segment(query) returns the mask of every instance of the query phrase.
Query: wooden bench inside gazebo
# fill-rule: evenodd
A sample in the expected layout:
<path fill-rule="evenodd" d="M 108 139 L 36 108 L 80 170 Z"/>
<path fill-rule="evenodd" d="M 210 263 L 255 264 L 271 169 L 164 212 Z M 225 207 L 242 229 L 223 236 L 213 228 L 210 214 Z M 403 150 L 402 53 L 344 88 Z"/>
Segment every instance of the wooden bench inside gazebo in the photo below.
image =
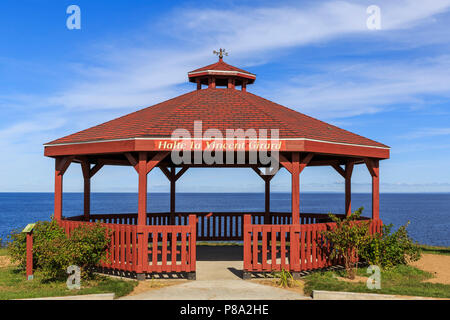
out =
<path fill-rule="evenodd" d="M 101 265 L 104 270 L 133 275 L 142 280 L 153 274 L 170 273 L 184 274 L 190 279 L 196 279 L 196 241 L 243 241 L 243 270 L 246 278 L 253 272 L 267 272 L 284 269 L 296 274 L 308 270 L 319 269 L 341 263 L 338 259 L 330 259 L 320 240 L 320 233 L 333 225 L 326 214 L 300 213 L 300 179 L 302 171 L 312 166 L 332 166 L 345 181 L 345 210 L 342 215 L 351 214 L 351 182 L 354 165 L 365 165 L 372 178 L 372 215 L 369 219 L 372 233 L 380 230 L 382 224 L 379 213 L 379 161 L 389 158 L 389 147 L 297 112 L 247 92 L 247 86 L 255 81 L 256 75 L 227 64 L 220 55 L 218 62 L 188 73 L 189 81 L 196 84 L 196 90 L 158 104 L 54 141 L 45 145 L 45 155 L 55 159 L 55 203 L 54 216 L 69 234 L 78 224 L 100 222 L 112 231 L 109 260 Z M 189 168 L 219 168 L 248 168 L 261 177 L 265 187 L 265 212 L 175 212 L 176 184 Z M 105 213 L 90 214 L 91 182 L 104 166 L 129 166 L 136 176 L 138 185 L 138 212 L 130 214 Z M 196 153 L 211 152 L 208 147 L 212 138 L 204 135 L 210 128 L 224 132 L 228 129 L 247 131 L 252 130 L 277 130 L 279 136 L 268 138 L 276 147 L 266 151 L 271 160 L 270 164 L 250 155 L 260 150 L 252 148 L 252 140 L 245 136 L 236 138 L 243 145 L 242 149 L 227 150 L 222 154 L 214 149 L 214 163 L 196 158 Z M 84 182 L 84 211 L 73 217 L 63 217 L 63 176 L 69 166 L 75 163 L 81 165 Z M 170 182 L 170 212 L 147 213 L 147 201 L 148 173 L 160 169 Z M 274 165 L 291 173 L 291 212 L 273 212 L 270 207 L 270 184 L 275 172 Z M 174 137 L 174 132 L 181 129 L 193 136 L 192 140 Z M 178 150 L 180 141 L 193 143 L 195 149 Z M 174 153 L 183 155 L 184 162 L 175 161 Z M 231 153 L 235 160 L 241 155 L 241 161 L 229 162 L 227 158 Z M 199 133 L 195 126 L 200 120 L 202 126 Z"/>

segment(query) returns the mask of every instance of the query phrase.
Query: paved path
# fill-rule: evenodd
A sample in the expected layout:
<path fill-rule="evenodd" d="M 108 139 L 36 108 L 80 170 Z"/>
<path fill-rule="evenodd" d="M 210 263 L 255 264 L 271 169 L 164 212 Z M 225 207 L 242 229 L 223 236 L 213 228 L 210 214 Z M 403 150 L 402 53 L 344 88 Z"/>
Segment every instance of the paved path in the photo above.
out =
<path fill-rule="evenodd" d="M 133 296 L 123 297 L 122 300 L 268 300 L 272 299 L 285 300 L 290 300 L 311 299 L 310 297 L 306 297 L 298 293 L 274 287 L 258 284 L 251 281 L 237 280 L 197 280 L 181 284 L 149 291 Z"/>

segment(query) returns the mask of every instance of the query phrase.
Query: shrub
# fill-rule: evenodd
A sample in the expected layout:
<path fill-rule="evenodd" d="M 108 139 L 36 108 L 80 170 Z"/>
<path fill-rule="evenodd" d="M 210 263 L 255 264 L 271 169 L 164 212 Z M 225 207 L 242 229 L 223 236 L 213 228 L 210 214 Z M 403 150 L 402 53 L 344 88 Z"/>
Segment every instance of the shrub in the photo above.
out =
<path fill-rule="evenodd" d="M 294 279 L 291 273 L 288 271 L 284 269 L 282 269 L 281 272 L 274 272 L 273 275 L 276 280 L 277 285 L 284 288 L 293 286 L 294 282 Z"/>
<path fill-rule="evenodd" d="M 420 259 L 421 253 L 419 245 L 410 238 L 407 231 L 408 223 L 402 226 L 396 231 L 392 233 L 392 224 L 383 226 L 382 234 L 375 234 L 365 248 L 361 251 L 361 257 L 366 260 L 370 264 L 377 265 L 384 269 L 389 269 L 397 265 L 405 265 L 411 261 L 416 261 Z"/>
<path fill-rule="evenodd" d="M 65 279 L 67 276 L 66 271 L 68 266 L 73 265 L 80 266 L 83 278 L 89 278 L 93 267 L 106 257 L 108 247 L 110 240 L 110 235 L 106 228 L 99 225 L 81 225 L 73 230 L 69 238 L 63 229 L 58 224 L 56 220 L 48 222 L 37 222 L 33 232 L 33 268 L 41 273 L 44 280 L 48 280 Z M 19 267 L 23 269 L 26 267 L 26 234 L 17 231 L 13 231 L 10 236 L 10 242 L 8 246 L 8 250 L 13 260 L 19 263 Z"/>
<path fill-rule="evenodd" d="M 342 257 L 343 259 L 347 275 L 350 279 L 354 279 L 356 272 L 358 259 L 360 251 L 367 246 L 370 240 L 369 225 L 369 221 L 357 221 L 361 215 L 363 210 L 363 206 L 349 216 L 341 219 L 331 214 L 329 216 L 332 221 L 336 223 L 335 227 L 321 233 L 323 238 L 327 244 L 330 244 L 331 250 L 328 254 L 332 258 Z M 324 247 L 324 243 L 320 244 Z"/>
<path fill-rule="evenodd" d="M 107 250 L 110 244 L 110 236 L 112 231 L 103 227 L 99 224 L 93 225 L 83 225 L 83 224 L 76 228 L 75 228 L 71 234 L 69 239 L 71 251 L 71 260 L 72 264 L 79 266 L 85 276 L 89 276 L 91 273 L 94 266 L 107 259 Z"/>

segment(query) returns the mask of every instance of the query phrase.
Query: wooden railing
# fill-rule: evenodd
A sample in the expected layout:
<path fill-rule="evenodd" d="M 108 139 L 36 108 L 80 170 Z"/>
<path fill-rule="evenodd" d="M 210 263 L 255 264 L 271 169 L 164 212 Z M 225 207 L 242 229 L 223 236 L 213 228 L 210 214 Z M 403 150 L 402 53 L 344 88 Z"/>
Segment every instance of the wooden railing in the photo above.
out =
<path fill-rule="evenodd" d="M 243 215 L 248 213 L 251 217 L 251 223 L 257 225 L 261 225 L 265 224 L 265 212 L 259 212 L 245 213 L 237 212 L 197 212 L 196 215 L 198 219 L 197 228 L 197 240 L 202 241 L 243 241 Z M 188 216 L 193 213 L 183 212 L 173 214 L 166 212 L 164 213 L 147 213 L 147 225 L 152 226 L 184 225 L 188 225 Z M 137 223 L 137 214 L 94 214 L 90 216 L 90 222 L 100 222 L 114 224 L 126 224 L 133 225 Z M 309 213 L 300 213 L 300 224 L 313 224 L 326 222 L 330 221 L 329 217 L 325 214 Z M 269 220 L 267 224 L 278 225 L 287 225 L 291 224 L 291 213 L 281 212 L 271 212 L 269 216 Z M 84 216 L 80 216 L 70 218 L 76 220 L 83 220 Z"/>
<path fill-rule="evenodd" d="M 185 272 L 195 272 L 196 266 L 196 216 L 191 214 L 188 218 L 190 222 L 186 225 L 166 226 L 140 226 L 125 224 L 99 223 L 100 225 L 112 231 L 111 234 L 110 246 L 107 253 L 107 261 L 103 261 L 101 265 L 103 267 L 118 270 L 142 273 Z M 65 229 L 66 233 L 70 235 L 74 229 L 82 224 L 89 225 L 94 225 L 94 222 L 76 221 L 65 219 L 60 221 L 60 225 Z M 117 218 L 106 218 L 110 221 L 118 221 Z"/>
<path fill-rule="evenodd" d="M 244 216 L 244 271 L 251 272 L 279 271 L 283 269 L 296 272 L 323 268 L 343 263 L 340 259 L 330 259 L 330 251 L 332 249 L 322 236 L 321 232 L 331 228 L 335 227 L 336 223 L 322 223 L 298 225 L 256 225 L 252 224 L 249 216 Z M 369 227 L 372 234 L 381 232 L 382 220 L 372 220 Z M 367 220 L 366 217 L 361 220 Z"/>
<path fill-rule="evenodd" d="M 137 214 L 90 215 L 90 221 L 83 221 L 83 216 L 73 217 L 61 220 L 60 224 L 69 235 L 80 224 L 92 225 L 96 222 L 112 231 L 107 261 L 102 263 L 102 267 L 118 270 L 140 273 L 195 272 L 196 264 L 196 241 L 217 241 L 244 240 L 244 272 L 261 271 L 275 271 L 283 269 L 296 272 L 323 268 L 341 263 L 339 259 L 330 259 L 330 246 L 322 237 L 321 232 L 334 227 L 336 223 L 331 223 L 325 214 L 301 214 L 301 222 L 306 224 L 290 225 L 290 213 L 271 213 L 270 218 L 271 224 L 264 224 L 265 213 L 260 212 L 248 214 L 229 212 L 201 213 L 197 215 L 186 213 L 177 213 L 174 217 L 167 213 L 149 213 L 146 220 L 153 225 L 136 226 Z M 374 220 L 370 222 L 370 233 L 381 232 L 382 220 Z"/>

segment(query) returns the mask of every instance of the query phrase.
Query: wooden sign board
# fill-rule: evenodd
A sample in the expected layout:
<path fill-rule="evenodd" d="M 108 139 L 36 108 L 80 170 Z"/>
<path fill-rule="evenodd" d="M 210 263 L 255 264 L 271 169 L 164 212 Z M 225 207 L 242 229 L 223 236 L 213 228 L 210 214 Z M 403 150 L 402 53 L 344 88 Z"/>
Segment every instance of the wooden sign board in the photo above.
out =
<path fill-rule="evenodd" d="M 34 222 L 33 224 L 29 224 L 24 228 L 22 232 L 24 233 L 28 233 L 32 232 L 36 224 Z"/>

